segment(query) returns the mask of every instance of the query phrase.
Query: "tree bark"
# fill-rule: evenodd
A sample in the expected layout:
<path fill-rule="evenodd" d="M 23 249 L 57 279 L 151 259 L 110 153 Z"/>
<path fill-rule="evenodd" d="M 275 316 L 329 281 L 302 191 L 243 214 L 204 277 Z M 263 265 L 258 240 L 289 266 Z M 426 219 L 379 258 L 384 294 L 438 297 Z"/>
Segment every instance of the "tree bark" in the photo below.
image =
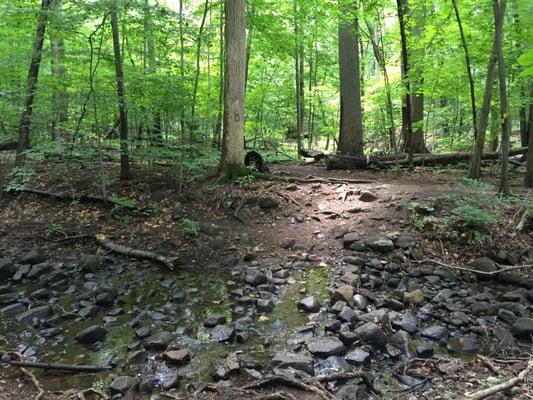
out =
<path fill-rule="evenodd" d="M 223 109 L 224 89 L 224 46 L 224 2 L 220 2 L 220 14 L 219 37 L 220 44 L 219 57 L 219 93 L 218 104 L 217 119 L 215 125 L 213 134 L 213 138 L 214 146 L 219 150 L 221 146 L 222 128 Z"/>
<path fill-rule="evenodd" d="M 304 50 L 301 38 L 300 28 L 298 16 L 299 8 L 298 10 L 297 0 L 293 0 L 294 25 L 295 43 L 294 54 L 295 68 L 296 105 L 297 129 L 297 150 L 299 155 L 302 146 L 302 142 L 304 134 L 305 115 L 304 106 L 305 108 L 304 87 Z"/>
<path fill-rule="evenodd" d="M 50 0 L 42 0 L 41 7 L 41 11 L 35 36 L 32 58 L 28 74 L 26 89 L 27 90 L 21 116 L 19 128 L 19 134 L 16 158 L 16 165 L 23 166 L 25 159 L 24 153 L 29 145 L 30 133 L 31 119 L 39 72 L 46 26 L 50 4 Z"/>
<path fill-rule="evenodd" d="M 184 21 L 183 4 L 183 0 L 179 0 L 179 30 L 180 54 L 180 76 L 182 84 L 186 83 L 185 82 L 185 76 L 184 43 Z M 185 134 L 185 126 L 186 122 L 185 117 L 185 108 L 182 103 L 180 113 L 180 129 L 181 137 L 183 138 Z"/>
<path fill-rule="evenodd" d="M 198 33 L 197 39 L 196 60 L 196 68 L 195 73 L 191 111 L 190 131 L 189 133 L 192 140 L 195 131 L 197 130 L 198 126 L 196 119 L 196 110 L 198 90 L 199 81 L 200 73 L 200 62 L 201 56 L 202 38 L 206 19 L 209 7 L 209 0 L 205 1 L 204 11 L 202 15 L 202 18 Z"/>
<path fill-rule="evenodd" d="M 221 165 L 221 172 L 230 180 L 242 174 L 244 169 L 243 159 L 244 139 L 244 107 L 245 85 L 246 50 L 245 0 L 232 0 L 225 3 L 225 36 L 226 56 L 224 102 L 224 119 L 223 142 Z"/>
<path fill-rule="evenodd" d="M 530 100 L 531 102 L 529 106 L 528 131 L 528 144 L 529 142 L 527 157 L 527 161 L 526 174 L 524 179 L 524 183 L 526 187 L 533 187 L 533 100 Z M 530 91 L 531 99 L 533 99 L 533 83 L 530 86 Z"/>
<path fill-rule="evenodd" d="M 120 158 L 120 180 L 128 180 L 131 175 L 129 160 L 128 135 L 128 125 L 125 90 L 124 77 L 122 67 L 122 61 L 120 45 L 120 39 L 118 25 L 118 9 L 117 0 L 115 0 L 112 6 L 111 13 L 111 22 L 113 41 L 114 57 L 115 71 L 117 84 L 117 88 L 119 111 L 120 148 L 121 155 Z"/>
<path fill-rule="evenodd" d="M 54 31 L 51 38 L 52 61 L 52 74 L 54 78 L 54 89 L 52 97 L 52 115 L 54 119 L 52 129 L 52 141 L 59 142 L 66 138 L 66 132 L 63 125 L 68 119 L 68 96 L 66 80 L 65 53 L 64 39 Z M 55 0 L 53 4 L 54 19 L 53 17 L 54 25 L 60 29 L 63 23 L 62 0 Z"/>
<path fill-rule="evenodd" d="M 478 134 L 477 115 L 475 93 L 474 79 L 473 77 L 471 63 L 468 46 L 466 40 L 459 11 L 457 5 L 456 0 L 452 0 L 452 3 L 460 32 L 462 45 L 465 55 L 465 60 L 469 83 L 472 113 L 473 126 L 474 134 L 474 138 L 477 139 Z"/>
<path fill-rule="evenodd" d="M 508 155 L 509 157 L 511 126 L 511 121 L 509 113 L 509 106 L 508 102 L 505 69 L 503 49 L 503 36 L 504 18 L 506 6 L 506 0 L 493 0 L 494 17 L 495 23 L 496 50 L 498 66 L 498 72 L 500 95 L 500 110 L 502 137 L 501 144 L 501 175 L 499 192 L 505 195 L 510 194 L 509 182 Z"/>
<path fill-rule="evenodd" d="M 521 146 L 525 147 L 528 146 L 529 139 L 528 130 L 528 126 L 526 106 L 526 89 L 523 83 L 520 88 L 520 99 L 522 103 L 519 109 L 520 130 Z"/>
<path fill-rule="evenodd" d="M 338 36 L 339 34 L 339 66 L 340 88 L 340 124 L 339 143 L 337 151 L 339 154 L 352 155 L 363 155 L 363 132 L 362 117 L 360 71 L 360 61 L 359 42 L 358 38 L 359 32 L 356 4 L 352 1 L 339 0 L 340 16 Z"/>
<path fill-rule="evenodd" d="M 497 60 L 496 53 L 496 37 L 494 37 L 492 51 L 489 58 L 485 88 L 482 106 L 480 111 L 479 122 L 478 135 L 475 139 L 472 155 L 470 162 L 469 178 L 478 180 L 481 175 L 481 159 L 483 152 L 485 141 L 486 132 L 488 125 L 489 117 L 493 86 L 494 86 L 494 78 Z"/>

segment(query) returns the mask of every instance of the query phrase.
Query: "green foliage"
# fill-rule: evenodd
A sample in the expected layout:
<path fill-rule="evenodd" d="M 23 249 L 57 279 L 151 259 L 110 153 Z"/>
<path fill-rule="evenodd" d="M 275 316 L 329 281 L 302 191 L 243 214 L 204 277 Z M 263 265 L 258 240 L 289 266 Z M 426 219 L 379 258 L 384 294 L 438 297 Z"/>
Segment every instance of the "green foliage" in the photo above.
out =
<path fill-rule="evenodd" d="M 496 222 L 496 216 L 489 212 L 485 211 L 476 205 L 470 204 L 463 204 L 452 209 L 451 211 L 453 215 L 450 218 L 450 222 L 456 225 L 463 226 L 470 229 L 486 229 L 488 225 Z"/>
<path fill-rule="evenodd" d="M 255 183 L 256 178 L 254 174 L 254 169 L 250 169 L 250 174 L 242 176 L 237 177 L 234 181 L 237 184 L 241 186 L 253 183 L 254 181 Z"/>
<path fill-rule="evenodd" d="M 6 186 L 6 190 L 10 191 L 11 190 L 15 191 L 24 189 L 33 180 L 35 173 L 33 169 L 27 166 L 21 167 L 14 167 L 11 171 L 10 176 L 11 174 L 11 180 Z"/>
<path fill-rule="evenodd" d="M 199 235 L 200 231 L 199 225 L 196 221 L 186 218 L 185 217 L 182 221 L 182 233 L 187 237 L 193 238 Z"/>
<path fill-rule="evenodd" d="M 54 235 L 59 233 L 63 233 L 63 228 L 62 224 L 53 223 L 49 223 L 46 228 L 45 235 L 48 237 L 50 237 Z"/>

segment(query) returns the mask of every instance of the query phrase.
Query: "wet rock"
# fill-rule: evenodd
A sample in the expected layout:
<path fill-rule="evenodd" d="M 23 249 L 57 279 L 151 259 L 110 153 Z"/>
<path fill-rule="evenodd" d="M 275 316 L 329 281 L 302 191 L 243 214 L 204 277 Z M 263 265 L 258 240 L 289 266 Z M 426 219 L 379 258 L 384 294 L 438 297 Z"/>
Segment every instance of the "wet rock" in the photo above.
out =
<path fill-rule="evenodd" d="M 310 313 L 318 312 L 320 309 L 320 305 L 314 296 L 310 296 L 304 298 L 299 301 L 297 306 L 299 310 Z"/>
<path fill-rule="evenodd" d="M 139 327 L 135 332 L 135 336 L 139 339 L 144 339 L 150 336 L 152 332 L 150 327 Z"/>
<path fill-rule="evenodd" d="M 533 332 L 533 318 L 518 318 L 512 326 L 511 329 L 512 332 L 515 337 L 521 339 L 527 339 L 532 340 Z"/>
<path fill-rule="evenodd" d="M 172 333 L 167 331 L 163 331 L 152 335 L 145 340 L 144 344 L 144 348 L 149 351 L 160 351 L 165 350 L 174 340 L 176 336 Z"/>
<path fill-rule="evenodd" d="M 435 325 L 430 327 L 423 330 L 421 334 L 424 337 L 441 342 L 445 342 L 448 338 L 449 336 L 449 332 L 447 328 L 443 326 L 437 325 Z"/>
<path fill-rule="evenodd" d="M 213 329 L 211 333 L 212 337 L 212 340 L 216 342 L 226 342 L 231 341 L 233 340 L 235 335 L 235 331 L 233 328 L 225 326 L 226 325 L 218 325 L 213 328 Z"/>
<path fill-rule="evenodd" d="M 470 264 L 470 268 L 475 270 L 487 273 L 497 271 L 500 269 L 492 259 L 486 257 L 482 257 L 475 260 Z M 485 274 L 476 274 L 477 278 L 481 280 L 488 280 L 492 277 Z"/>
<path fill-rule="evenodd" d="M 367 310 L 368 306 L 368 302 L 365 296 L 364 296 L 360 294 L 355 294 L 353 297 L 355 306 L 360 310 L 365 311 Z"/>
<path fill-rule="evenodd" d="M 113 380 L 110 386 L 110 390 L 111 394 L 124 394 L 135 389 L 138 384 L 138 380 L 133 377 L 127 376 L 119 376 Z"/>
<path fill-rule="evenodd" d="M 95 306 L 91 305 L 92 306 L 83 307 L 83 308 L 79 310 L 78 315 L 83 318 L 85 319 L 88 318 L 95 316 L 98 310 L 99 309 Z"/>
<path fill-rule="evenodd" d="M 331 356 L 327 358 L 319 360 L 315 365 L 315 372 L 318 376 L 322 376 L 345 372 L 346 370 L 350 369 L 350 365 L 342 358 L 338 356 Z"/>
<path fill-rule="evenodd" d="M 259 198 L 259 207 L 265 210 L 274 209 L 279 207 L 280 206 L 280 202 L 276 199 L 270 196 L 264 196 Z"/>
<path fill-rule="evenodd" d="M 27 276 L 27 275 L 31 269 L 31 265 L 27 264 L 26 264 L 17 268 L 12 278 L 14 281 L 18 282 L 22 281 L 23 278 Z"/>
<path fill-rule="evenodd" d="M 209 328 L 214 327 L 217 325 L 222 325 L 226 323 L 226 318 L 224 315 L 220 314 L 212 314 L 207 317 L 204 321 L 204 326 Z"/>
<path fill-rule="evenodd" d="M 513 323 L 516 319 L 516 318 L 515 314 L 508 310 L 502 309 L 500 309 L 497 314 L 498 318 L 504 322 L 509 323 Z"/>
<path fill-rule="evenodd" d="M 26 306 L 24 304 L 20 303 L 14 303 L 9 305 L 8 305 L 0 309 L 0 314 L 7 315 L 16 315 L 22 313 L 26 310 Z"/>
<path fill-rule="evenodd" d="M 95 255 L 91 255 L 86 254 L 82 255 L 79 261 L 79 265 L 82 271 L 88 273 L 95 273 L 100 270 L 100 269 L 103 265 L 103 261 L 101 257 Z"/>
<path fill-rule="evenodd" d="M 381 253 L 387 253 L 393 251 L 395 247 L 393 241 L 389 239 L 383 238 L 370 238 L 365 241 L 366 246 L 372 250 Z"/>
<path fill-rule="evenodd" d="M 257 299 L 256 304 L 257 311 L 261 313 L 268 313 L 272 311 L 274 307 L 274 302 L 270 299 Z"/>
<path fill-rule="evenodd" d="M 350 248 L 350 247 L 353 243 L 361 240 L 361 236 L 358 233 L 354 232 L 347 232 L 349 233 L 345 233 L 343 237 L 343 244 L 344 248 Z"/>
<path fill-rule="evenodd" d="M 33 247 L 31 250 L 22 257 L 21 262 L 23 264 L 28 264 L 33 265 L 43 263 L 47 260 L 47 257 L 45 253 L 38 247 Z"/>
<path fill-rule="evenodd" d="M 76 341 L 82 344 L 93 344 L 97 342 L 103 342 L 107 334 L 107 330 L 101 326 L 93 325 L 79 332 L 76 336 Z"/>
<path fill-rule="evenodd" d="M 365 387 L 353 384 L 348 384 L 342 386 L 335 394 L 335 399 L 342 400 L 368 400 L 369 396 Z"/>
<path fill-rule="evenodd" d="M 185 364 L 189 362 L 191 358 L 191 353 L 189 349 L 182 349 L 178 350 L 170 350 L 163 353 L 163 359 L 165 359 L 168 363 L 180 366 Z"/>
<path fill-rule="evenodd" d="M 11 278 L 15 273 L 17 268 L 16 267 L 9 258 L 1 258 L 0 261 L 0 282 L 6 281 L 7 280 Z"/>
<path fill-rule="evenodd" d="M 48 263 L 41 263 L 37 264 L 33 264 L 31 268 L 27 275 L 27 278 L 32 279 L 37 279 L 44 275 L 48 272 L 50 271 L 51 267 Z"/>
<path fill-rule="evenodd" d="M 175 371 L 170 371 L 170 372 L 166 374 L 158 380 L 163 390 L 169 390 L 175 388 L 179 386 L 179 377 L 177 372 Z"/>
<path fill-rule="evenodd" d="M 300 353 L 295 353 L 286 351 L 276 353 L 274 357 L 271 362 L 271 367 L 275 368 L 286 369 L 291 368 L 296 370 L 303 371 L 312 376 L 314 375 L 314 360 L 311 356 Z"/>
<path fill-rule="evenodd" d="M 349 307 L 348 306 L 344 306 L 340 313 L 338 315 L 339 319 L 346 322 L 352 322 L 356 320 L 356 315 L 354 311 Z"/>
<path fill-rule="evenodd" d="M 430 358 L 432 357 L 434 353 L 434 349 L 432 344 L 426 341 L 418 341 L 416 344 L 416 353 L 418 357 L 425 358 Z"/>
<path fill-rule="evenodd" d="M 306 345 L 310 353 L 320 358 L 326 358 L 333 355 L 341 355 L 345 353 L 346 349 L 343 343 L 336 337 L 316 337 L 310 339 L 306 341 Z"/>
<path fill-rule="evenodd" d="M 250 329 L 253 325 L 253 320 L 250 316 L 246 316 L 236 320 L 234 324 L 236 330 L 239 331 L 244 331 Z"/>
<path fill-rule="evenodd" d="M 5 293 L 0 295 L 0 305 L 4 306 L 7 305 L 17 302 L 20 298 L 20 295 L 17 293 Z"/>
<path fill-rule="evenodd" d="M 377 196 L 371 192 L 367 191 L 363 191 L 365 192 L 362 192 L 359 198 L 360 201 L 365 202 L 373 202 L 377 200 Z"/>
<path fill-rule="evenodd" d="M 386 335 L 384 331 L 376 324 L 372 322 L 367 322 L 361 326 L 356 329 L 355 332 L 360 338 L 362 342 L 371 346 L 378 349 L 384 347 L 388 340 Z"/>
<path fill-rule="evenodd" d="M 38 300 L 44 300 L 49 298 L 50 297 L 50 293 L 48 289 L 42 288 L 35 291 L 30 294 L 30 298 Z"/>
<path fill-rule="evenodd" d="M 345 356 L 345 360 L 351 364 L 358 366 L 360 366 L 365 365 L 370 363 L 371 358 L 370 354 L 362 349 L 359 348 L 354 350 L 350 352 Z"/>
<path fill-rule="evenodd" d="M 246 283 L 252 285 L 252 286 L 256 286 L 267 283 L 268 280 L 266 274 L 261 271 L 257 268 L 253 267 L 249 268 L 247 268 L 245 272 L 245 277 L 244 279 Z"/>
<path fill-rule="evenodd" d="M 31 324 L 34 319 L 41 320 L 46 318 L 52 315 L 52 308 L 46 304 L 45 306 L 41 306 L 35 307 L 24 312 L 16 316 L 17 321 L 21 323 L 27 324 Z"/>
<path fill-rule="evenodd" d="M 100 293 L 96 296 L 95 303 L 100 306 L 105 307 L 109 307 L 113 305 L 116 298 L 116 296 L 111 293 L 107 292 L 102 292 L 104 293 Z"/>
<path fill-rule="evenodd" d="M 341 341 L 342 341 L 344 345 L 348 347 L 355 343 L 358 338 L 358 336 L 355 332 L 349 331 L 341 331 L 338 336 Z"/>
<path fill-rule="evenodd" d="M 405 292 L 403 295 L 403 299 L 404 303 L 415 305 L 419 305 L 423 303 L 425 299 L 424 294 L 421 289 L 419 289 L 409 292 Z"/>
<path fill-rule="evenodd" d="M 138 351 L 134 351 L 128 355 L 127 359 L 127 363 L 130 364 L 141 364 L 147 361 L 147 352 L 143 350 L 136 350 Z"/>
<path fill-rule="evenodd" d="M 349 286 L 345 285 L 347 286 L 342 286 L 334 290 L 333 291 L 331 295 L 331 300 L 332 304 L 336 303 L 338 301 L 344 301 L 348 304 L 352 306 L 354 306 L 354 288 L 351 286 Z"/>

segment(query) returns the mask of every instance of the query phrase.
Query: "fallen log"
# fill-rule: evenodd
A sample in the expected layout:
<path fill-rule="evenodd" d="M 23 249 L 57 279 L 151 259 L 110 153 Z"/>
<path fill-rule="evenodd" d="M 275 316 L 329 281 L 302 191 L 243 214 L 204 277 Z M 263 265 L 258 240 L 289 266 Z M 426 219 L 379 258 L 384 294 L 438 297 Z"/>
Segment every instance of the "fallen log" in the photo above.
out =
<path fill-rule="evenodd" d="M 135 249 L 122 245 L 116 244 L 107 239 L 105 235 L 101 234 L 96 234 L 95 238 L 99 245 L 105 249 L 111 252 L 130 257 L 134 258 L 154 261 L 160 263 L 164 265 L 171 270 L 174 270 L 174 265 L 172 261 L 166 257 L 162 255 L 149 251 Z"/>
<path fill-rule="evenodd" d="M 369 166 L 367 158 L 365 157 L 354 156 L 338 155 L 327 155 L 326 158 L 326 170 L 345 170 L 368 169 Z"/>
<path fill-rule="evenodd" d="M 112 367 L 106 366 L 76 365 L 63 364 L 43 363 L 39 362 L 17 361 L 9 361 L 10 365 L 15 367 L 30 368 L 34 368 L 48 370 L 54 370 L 71 372 L 82 373 L 93 373 L 104 372 L 112 370 Z"/>
<path fill-rule="evenodd" d="M 7 141 L 9 142 L 4 142 L 0 143 L 0 151 L 12 150 L 16 150 L 18 143 L 17 141 Z"/>
<path fill-rule="evenodd" d="M 325 158 L 325 156 L 326 156 L 324 152 L 307 149 L 300 149 L 300 155 L 303 157 L 308 158 L 312 158 L 316 161 L 319 161 Z"/>

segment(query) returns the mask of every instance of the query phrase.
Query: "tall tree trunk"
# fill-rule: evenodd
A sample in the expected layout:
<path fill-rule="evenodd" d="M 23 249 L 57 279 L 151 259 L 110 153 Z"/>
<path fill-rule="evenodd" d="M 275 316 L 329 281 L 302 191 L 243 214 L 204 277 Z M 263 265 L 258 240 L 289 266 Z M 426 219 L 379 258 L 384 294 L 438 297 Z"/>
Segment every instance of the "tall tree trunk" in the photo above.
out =
<path fill-rule="evenodd" d="M 531 95 L 529 108 L 528 129 L 528 144 L 529 142 L 527 157 L 527 165 L 525 178 L 524 183 L 526 187 L 533 187 L 533 82 L 530 86 L 530 97 Z"/>
<path fill-rule="evenodd" d="M 245 72 L 246 64 L 246 45 L 245 0 L 232 0 L 225 2 L 225 22 L 226 70 L 224 97 L 224 121 L 223 144 L 221 164 L 221 171 L 229 180 L 243 174 L 244 122 Z"/>
<path fill-rule="evenodd" d="M 184 45 L 184 25 L 183 0 L 179 0 L 179 30 L 180 54 L 180 72 L 181 84 L 184 85 L 185 83 L 185 67 L 184 54 L 185 50 Z M 183 139 L 185 135 L 185 127 L 186 123 L 185 114 L 185 108 L 184 103 L 182 103 L 180 113 L 180 134 Z"/>
<path fill-rule="evenodd" d="M 41 6 L 41 10 L 34 42 L 32 57 L 27 79 L 26 90 L 27 90 L 22 111 L 19 129 L 19 134 L 16 158 L 16 165 L 20 166 L 24 164 L 25 158 L 24 153 L 28 147 L 30 134 L 31 118 L 36 90 L 43 45 L 48 14 L 50 4 L 50 0 L 42 0 Z"/>
<path fill-rule="evenodd" d="M 407 39 L 405 23 L 406 4 L 406 0 L 396 0 L 400 29 L 401 41 L 402 75 L 402 80 L 405 90 L 405 94 L 404 101 L 402 105 L 402 121 L 403 129 L 407 132 L 405 136 L 406 141 L 405 146 L 408 150 L 408 160 L 409 166 L 412 166 L 413 154 L 412 138 L 413 134 L 411 119 L 411 98 L 409 94 L 411 93 L 411 88 L 409 74 L 410 70 L 409 65 Z"/>
<path fill-rule="evenodd" d="M 505 195 L 510 194 L 509 181 L 509 172 L 508 167 L 509 161 L 508 159 L 510 148 L 511 121 L 509 113 L 509 107 L 507 93 L 505 69 L 503 49 L 503 36 L 504 20 L 506 5 L 506 0 L 493 0 L 494 17 L 495 23 L 496 50 L 498 66 L 498 74 L 500 94 L 500 113 L 502 133 L 501 148 L 501 176 L 499 192 Z"/>
<path fill-rule="evenodd" d="M 470 179 L 479 179 L 481 175 L 481 162 L 485 141 L 486 132 L 488 125 L 493 86 L 494 86 L 494 78 L 497 60 L 496 53 L 496 38 L 494 35 L 493 46 L 487 68 L 487 75 L 482 106 L 480 112 L 479 120 L 478 135 L 475 140 L 472 155 L 470 162 L 469 175 Z"/>
<path fill-rule="evenodd" d="M 521 146 L 524 147 L 528 146 L 529 141 L 528 128 L 527 116 L 526 105 L 526 90 L 524 84 L 522 84 L 520 90 L 520 95 L 522 103 L 519 110 L 520 128 Z"/>
<path fill-rule="evenodd" d="M 500 129 L 499 110 L 496 105 L 491 105 L 491 111 L 490 120 L 491 118 L 490 135 L 491 141 L 490 145 L 491 151 L 497 151 L 499 144 L 499 133 Z"/>
<path fill-rule="evenodd" d="M 362 115 L 360 70 L 359 31 L 357 14 L 357 10 L 354 2 L 341 0 L 339 2 L 340 11 L 339 32 L 339 67 L 340 89 L 340 125 L 339 142 L 337 151 L 339 154 L 352 155 L 363 155 L 363 136 Z"/>
<path fill-rule="evenodd" d="M 247 33 L 246 52 L 246 56 L 245 79 L 245 94 L 247 89 L 249 72 L 249 66 L 251 55 L 252 44 L 253 34 L 253 25 L 250 20 L 247 20 Z M 251 7 L 249 15 L 255 15 L 255 7 L 253 3 L 249 2 Z"/>
<path fill-rule="evenodd" d="M 199 29 L 197 38 L 196 61 L 196 66 L 194 82 L 193 91 L 191 110 L 190 132 L 189 132 L 191 140 L 193 138 L 194 132 L 198 129 L 198 125 L 196 119 L 196 111 L 198 90 L 199 80 L 200 75 L 202 38 L 206 20 L 209 7 L 209 0 L 206 0 L 202 17 L 201 23 Z"/>
<path fill-rule="evenodd" d="M 456 0 L 452 0 L 452 3 L 454 10 L 460 33 L 463 50 L 464 50 L 466 67 L 468 76 L 470 92 L 471 103 L 472 113 L 472 118 L 474 134 L 474 138 L 477 138 L 478 134 L 477 113 L 476 106 L 475 91 L 474 80 L 472 72 L 471 62 L 468 47 L 465 36 L 459 11 L 457 5 Z"/>
<path fill-rule="evenodd" d="M 144 67 L 148 72 L 150 74 L 155 75 L 157 71 L 157 63 L 155 51 L 155 44 L 153 32 L 151 11 L 150 7 L 149 0 L 145 0 L 144 7 L 144 23 L 145 45 Z M 155 110 L 151 110 L 153 114 L 153 125 L 150 131 L 150 141 L 155 144 L 162 144 L 163 141 L 161 129 L 161 111 L 158 103 Z"/>
<path fill-rule="evenodd" d="M 295 62 L 295 75 L 296 97 L 297 136 L 297 150 L 299 156 L 302 148 L 302 142 L 304 134 L 305 113 L 304 109 L 305 105 L 304 92 L 304 51 L 301 36 L 298 15 L 299 11 L 298 7 L 297 0 L 293 0 L 294 25 L 295 41 L 295 54 L 294 58 Z"/>
<path fill-rule="evenodd" d="M 52 97 L 52 115 L 54 119 L 52 129 L 52 141 L 59 142 L 66 138 L 66 133 L 63 125 L 68 119 L 68 98 L 65 61 L 65 49 L 63 37 L 54 31 L 51 38 L 52 60 L 52 74 L 54 78 L 54 89 Z M 63 23 L 62 0 L 55 0 L 53 4 L 53 10 L 54 14 L 53 19 L 57 28 L 61 29 Z"/>
<path fill-rule="evenodd" d="M 220 46 L 219 51 L 219 92 L 218 105 L 217 118 L 213 134 L 213 138 L 214 146 L 219 150 L 221 146 L 222 127 L 223 109 L 224 87 L 224 18 L 224 2 L 220 2 L 220 14 L 219 37 Z"/>
<path fill-rule="evenodd" d="M 111 10 L 111 21 L 113 41 L 114 57 L 115 71 L 116 75 L 119 112 L 120 147 L 120 180 L 128 180 L 131 175 L 129 160 L 128 137 L 128 124 L 126 104 L 124 77 L 122 67 L 122 62 L 118 24 L 118 1 L 115 0 Z"/>

